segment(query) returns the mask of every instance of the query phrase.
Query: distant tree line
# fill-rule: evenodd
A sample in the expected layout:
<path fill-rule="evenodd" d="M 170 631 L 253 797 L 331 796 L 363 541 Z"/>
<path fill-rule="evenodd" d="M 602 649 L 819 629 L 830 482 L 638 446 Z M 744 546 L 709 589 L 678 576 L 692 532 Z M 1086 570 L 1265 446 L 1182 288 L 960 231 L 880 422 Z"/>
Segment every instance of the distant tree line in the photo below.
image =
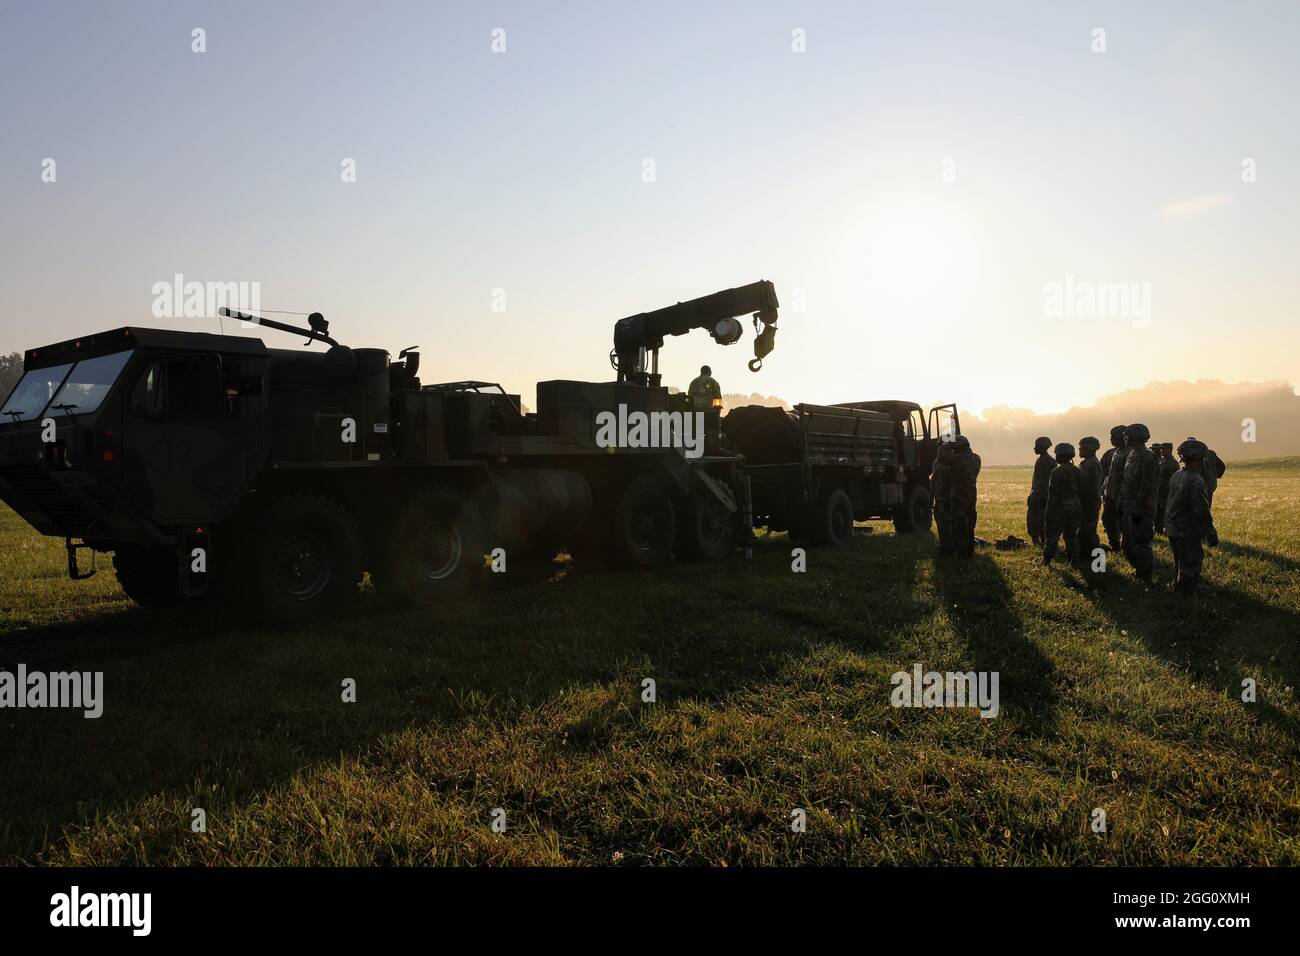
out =
<path fill-rule="evenodd" d="M 7 396 L 13 387 L 22 376 L 23 356 L 20 352 L 13 352 L 7 355 L 0 355 L 0 402 Z"/>

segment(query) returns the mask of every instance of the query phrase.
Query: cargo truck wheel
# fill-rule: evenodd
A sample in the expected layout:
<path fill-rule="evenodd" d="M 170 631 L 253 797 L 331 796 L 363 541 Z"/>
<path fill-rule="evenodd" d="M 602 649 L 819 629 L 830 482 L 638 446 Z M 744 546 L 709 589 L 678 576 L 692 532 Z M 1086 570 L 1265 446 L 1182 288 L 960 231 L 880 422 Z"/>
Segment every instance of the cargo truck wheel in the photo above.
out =
<path fill-rule="evenodd" d="M 179 568 L 177 559 L 173 554 L 139 547 L 125 547 L 117 549 L 113 557 L 113 565 L 116 577 L 125 594 L 136 603 L 148 608 L 164 608 L 173 606 L 180 601 Z"/>
<path fill-rule="evenodd" d="M 682 525 L 679 531 L 681 550 L 684 556 L 707 561 L 723 560 L 731 555 L 737 547 L 734 516 L 713 496 L 706 500 L 699 496 L 691 496 L 686 502 L 682 510 Z"/>
<path fill-rule="evenodd" d="M 252 536 L 255 574 L 251 588 L 269 618 L 280 624 L 304 623 L 340 612 L 356 595 L 361 576 L 359 536 L 355 521 L 343 507 L 329 498 L 311 494 L 285 496 L 272 504 L 261 529 Z"/>
<path fill-rule="evenodd" d="M 903 504 L 894 509 L 894 524 L 897 533 L 906 533 L 928 531 L 931 525 L 932 513 L 931 499 L 928 490 L 917 484 L 909 490 Z"/>
<path fill-rule="evenodd" d="M 676 529 L 676 517 L 673 501 L 659 482 L 646 474 L 633 479 L 624 489 L 614 513 L 614 526 L 612 540 L 617 558 L 637 566 L 653 568 L 662 567 L 671 561 Z"/>
<path fill-rule="evenodd" d="M 837 548 L 846 548 L 851 544 L 853 531 L 854 515 L 851 501 L 847 493 L 842 489 L 836 488 L 823 496 L 819 501 L 812 530 L 814 544 L 831 546 Z"/>
<path fill-rule="evenodd" d="M 379 590 L 402 600 L 427 604 L 460 596 L 468 590 L 482 568 L 484 555 L 487 551 L 486 536 L 478 509 L 461 495 L 449 489 L 431 488 L 416 493 L 402 511 L 387 548 L 387 555 L 375 580 Z"/>

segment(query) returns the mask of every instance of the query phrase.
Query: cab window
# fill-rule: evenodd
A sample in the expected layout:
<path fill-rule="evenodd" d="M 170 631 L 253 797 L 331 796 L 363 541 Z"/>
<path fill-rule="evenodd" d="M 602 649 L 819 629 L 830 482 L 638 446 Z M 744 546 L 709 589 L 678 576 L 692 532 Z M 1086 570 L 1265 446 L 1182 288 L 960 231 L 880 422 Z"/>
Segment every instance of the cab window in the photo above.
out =
<path fill-rule="evenodd" d="M 216 356 L 157 358 L 149 362 L 141 372 L 132 389 L 131 402 L 132 411 L 137 417 L 181 419 L 227 417 L 231 414 L 231 403 L 227 401 L 223 387 L 221 365 Z"/>
<path fill-rule="evenodd" d="M 76 363 L 71 372 L 50 401 L 48 408 L 73 414 L 84 414 L 97 411 L 133 353 L 130 350 L 86 359 Z"/>
<path fill-rule="evenodd" d="M 0 410 L 0 424 L 33 420 L 39 417 L 52 397 L 60 388 L 72 367 L 72 362 L 61 365 L 27 371 L 17 384 Z"/>

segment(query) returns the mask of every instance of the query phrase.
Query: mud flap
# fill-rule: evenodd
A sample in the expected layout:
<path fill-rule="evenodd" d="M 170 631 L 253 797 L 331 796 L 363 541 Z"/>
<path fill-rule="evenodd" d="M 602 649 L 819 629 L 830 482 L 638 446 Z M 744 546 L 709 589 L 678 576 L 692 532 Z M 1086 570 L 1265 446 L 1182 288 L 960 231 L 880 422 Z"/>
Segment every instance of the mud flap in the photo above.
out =
<path fill-rule="evenodd" d="M 67 569 L 70 580 L 84 580 L 94 576 L 97 572 L 95 553 L 93 549 L 85 543 L 75 543 L 71 537 L 65 537 L 65 544 L 67 559 Z M 87 571 L 81 571 L 78 561 L 77 552 L 82 549 L 87 549 L 91 551 L 92 559 L 92 567 Z"/>

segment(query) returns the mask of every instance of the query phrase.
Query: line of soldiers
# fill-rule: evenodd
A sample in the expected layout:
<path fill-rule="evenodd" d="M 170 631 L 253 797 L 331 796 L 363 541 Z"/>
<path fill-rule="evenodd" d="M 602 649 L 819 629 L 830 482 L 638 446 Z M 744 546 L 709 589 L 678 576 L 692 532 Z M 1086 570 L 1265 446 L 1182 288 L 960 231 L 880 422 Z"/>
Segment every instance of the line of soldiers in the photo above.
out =
<path fill-rule="evenodd" d="M 982 463 L 979 455 L 972 451 L 968 438 L 958 435 L 951 441 L 940 442 L 930 476 L 930 490 L 939 540 L 938 549 L 940 554 L 953 554 L 967 559 L 973 556 L 975 539 L 977 488 L 977 479 Z"/>
<path fill-rule="evenodd" d="M 1211 512 L 1213 493 L 1225 469 L 1217 455 L 1198 439 L 1188 438 L 1176 449 L 1183 468 L 1174 460 L 1172 442 L 1149 445 L 1150 431 L 1143 423 L 1111 428 L 1111 449 L 1098 461 L 1099 440 L 1091 436 L 1080 439 L 1081 464 L 1074 465 L 1075 448 L 1068 443 L 1057 444 L 1049 456 L 1050 438 L 1040 436 L 1034 444 L 1036 459 L 1027 507 L 1027 529 L 1035 545 L 1042 549 L 1043 565 L 1050 565 L 1063 538 L 1067 559 L 1085 569 L 1101 544 L 1097 532 L 1098 516 L 1106 533 L 1109 551 L 1122 551 L 1140 581 L 1151 583 L 1154 566 L 1153 542 L 1156 532 L 1168 534 L 1175 563 L 1174 589 L 1182 594 L 1196 591 L 1203 563 L 1202 538 L 1213 547 L 1219 543 Z"/>

